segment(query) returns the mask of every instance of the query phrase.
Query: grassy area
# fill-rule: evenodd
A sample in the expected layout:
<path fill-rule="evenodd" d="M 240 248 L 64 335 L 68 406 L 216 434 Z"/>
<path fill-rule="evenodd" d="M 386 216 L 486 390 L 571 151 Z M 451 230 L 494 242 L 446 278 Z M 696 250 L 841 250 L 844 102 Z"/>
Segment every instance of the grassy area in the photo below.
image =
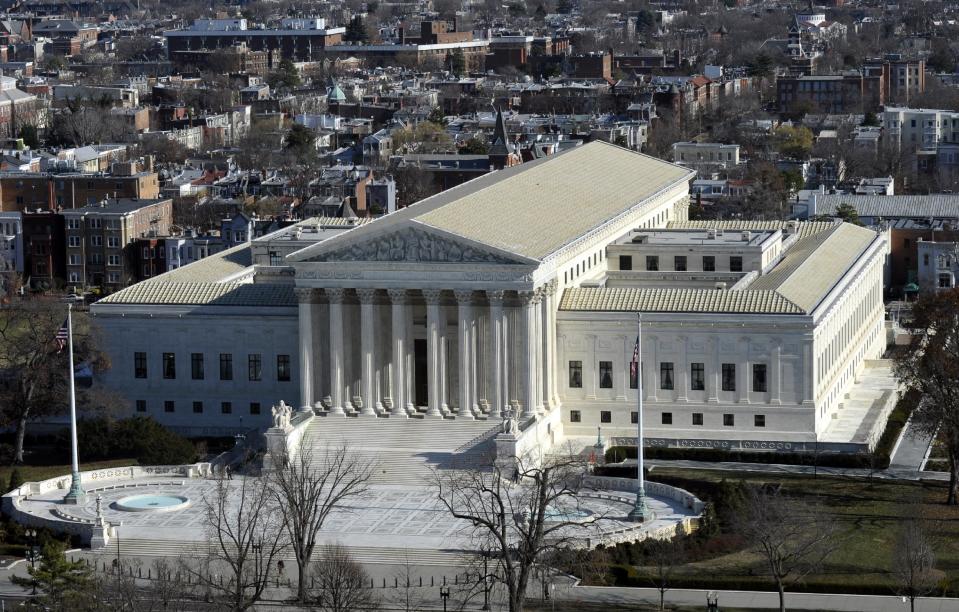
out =
<path fill-rule="evenodd" d="M 655 469 L 650 479 L 673 483 L 695 492 L 697 483 L 715 483 L 724 478 L 758 484 L 767 482 L 781 484 L 788 495 L 816 502 L 828 510 L 842 527 L 842 545 L 821 570 L 807 577 L 803 585 L 792 590 L 855 592 L 891 593 L 893 582 L 890 575 L 893 551 L 905 517 L 919 517 L 927 521 L 928 529 L 937 536 L 937 568 L 944 573 L 942 586 L 946 594 L 959 595 L 959 508 L 942 505 L 946 495 L 946 483 L 921 483 L 902 481 L 773 475 L 668 469 Z M 754 554 L 741 550 L 725 550 L 706 560 L 685 565 L 677 575 L 675 587 L 695 585 L 700 588 L 743 588 L 770 589 L 772 584 L 764 577 L 762 560 Z M 644 583 L 640 573 L 633 582 L 637 585 Z"/>
<path fill-rule="evenodd" d="M 6 491 L 12 469 L 19 469 L 23 482 L 40 481 L 71 473 L 71 465 L 48 465 L 34 466 L 28 465 L 0 467 L 0 489 Z M 133 459 L 115 459 L 80 464 L 80 470 L 85 471 L 105 468 L 136 465 L 137 461 Z"/>

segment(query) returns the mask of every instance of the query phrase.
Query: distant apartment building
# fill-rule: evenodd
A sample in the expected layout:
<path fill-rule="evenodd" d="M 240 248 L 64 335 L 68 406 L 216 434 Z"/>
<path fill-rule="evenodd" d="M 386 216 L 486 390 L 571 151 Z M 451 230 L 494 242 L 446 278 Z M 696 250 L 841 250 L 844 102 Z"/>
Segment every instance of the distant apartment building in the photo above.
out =
<path fill-rule="evenodd" d="M 24 261 L 24 284 L 36 289 L 50 289 L 61 286 L 66 275 L 65 264 L 65 242 L 64 217 L 52 210 L 23 211 L 21 218 Z"/>
<path fill-rule="evenodd" d="M 124 287 L 138 280 L 138 272 L 135 266 L 134 244 L 137 239 L 152 236 L 161 236 L 169 233 L 172 220 L 172 199 L 113 199 L 100 202 L 77 209 L 62 211 L 65 222 L 67 284 L 72 287 L 101 287 L 108 292 Z"/>
<path fill-rule="evenodd" d="M 731 144 L 700 142 L 678 142 L 673 144 L 673 161 L 681 165 L 692 168 L 702 173 L 717 170 L 727 170 L 740 164 L 740 146 L 736 144 Z"/>
<path fill-rule="evenodd" d="M 895 103 L 907 104 L 916 96 L 925 91 L 925 64 L 923 59 L 904 59 L 901 54 L 888 54 L 882 58 L 870 59 L 865 61 L 863 65 L 863 73 L 867 78 L 880 77 L 885 94 L 885 98 L 888 102 Z"/>
<path fill-rule="evenodd" d="M 159 176 L 150 169 L 142 169 L 135 161 L 112 165 L 113 174 L 89 173 L 0 173 L 0 211 L 75 209 L 106 199 L 149 199 L 159 197 Z"/>
<path fill-rule="evenodd" d="M 942 143 L 959 144 L 959 112 L 934 109 L 916 109 L 900 107 L 886 107 L 882 115 L 882 124 L 886 144 L 900 150 L 922 150 L 935 151 Z"/>
<path fill-rule="evenodd" d="M 38 112 L 38 98 L 32 94 L 23 91 L 17 88 L 17 79 L 7 76 L 0 76 L 0 138 L 10 138 L 16 136 L 19 132 L 21 127 L 28 124 L 36 125 L 41 121 Z"/>
<path fill-rule="evenodd" d="M 22 226 L 22 214 L 18 212 L 0 212 L 0 275 L 7 277 L 14 274 L 22 274 L 24 270 L 23 235 Z"/>
<path fill-rule="evenodd" d="M 836 114 L 851 113 L 861 113 L 878 110 L 886 101 L 881 77 L 869 76 L 857 72 L 843 75 L 815 75 L 780 77 L 777 81 L 777 111 L 785 114 L 826 113 Z"/>
<path fill-rule="evenodd" d="M 322 57 L 327 47 L 340 43 L 345 32 L 344 27 L 327 27 L 324 18 L 284 18 L 278 28 L 249 29 L 247 19 L 196 19 L 190 28 L 164 32 L 170 59 L 174 59 L 179 52 L 200 50 L 231 49 L 241 42 L 250 51 L 256 52 L 267 51 L 295 61 L 312 61 Z M 254 62 L 262 61 L 258 57 Z"/>

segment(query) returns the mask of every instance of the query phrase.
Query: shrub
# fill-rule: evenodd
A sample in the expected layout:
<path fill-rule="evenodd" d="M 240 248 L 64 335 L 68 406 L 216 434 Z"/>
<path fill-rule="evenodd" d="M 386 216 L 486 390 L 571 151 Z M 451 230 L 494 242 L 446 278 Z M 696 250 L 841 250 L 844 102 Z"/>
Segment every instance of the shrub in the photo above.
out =
<path fill-rule="evenodd" d="M 120 458 L 134 458 L 141 464 L 165 465 L 191 463 L 196 459 L 197 454 L 193 443 L 168 429 L 149 417 L 136 416 L 118 421 L 107 418 L 84 419 L 78 423 L 78 442 L 84 460 L 98 460 Z M 60 435 L 66 442 L 59 447 L 69 449 L 69 430 Z"/>

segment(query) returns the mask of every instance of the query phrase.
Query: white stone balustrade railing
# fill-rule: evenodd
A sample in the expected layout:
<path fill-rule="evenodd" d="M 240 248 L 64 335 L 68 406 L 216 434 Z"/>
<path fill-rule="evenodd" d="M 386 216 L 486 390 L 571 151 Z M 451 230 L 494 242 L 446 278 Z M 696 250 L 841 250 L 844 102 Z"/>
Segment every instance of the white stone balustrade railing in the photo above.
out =
<path fill-rule="evenodd" d="M 666 498 L 681 503 L 687 508 L 698 514 L 703 512 L 705 504 L 694 495 L 680 488 L 657 482 L 645 481 L 645 490 L 648 495 Z M 634 479 L 590 475 L 584 478 L 584 486 L 598 490 L 622 491 L 635 492 L 638 487 L 638 481 Z"/>

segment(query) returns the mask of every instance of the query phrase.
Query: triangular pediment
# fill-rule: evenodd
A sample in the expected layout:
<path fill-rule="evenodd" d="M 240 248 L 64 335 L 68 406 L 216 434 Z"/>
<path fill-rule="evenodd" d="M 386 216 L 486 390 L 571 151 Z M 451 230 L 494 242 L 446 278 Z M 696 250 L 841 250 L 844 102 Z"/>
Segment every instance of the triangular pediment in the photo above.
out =
<path fill-rule="evenodd" d="M 363 262 L 481 264 L 511 265 L 537 263 L 522 256 L 512 254 L 419 224 L 405 224 L 380 233 L 364 235 L 348 244 L 342 244 L 300 259 L 304 262 Z"/>

